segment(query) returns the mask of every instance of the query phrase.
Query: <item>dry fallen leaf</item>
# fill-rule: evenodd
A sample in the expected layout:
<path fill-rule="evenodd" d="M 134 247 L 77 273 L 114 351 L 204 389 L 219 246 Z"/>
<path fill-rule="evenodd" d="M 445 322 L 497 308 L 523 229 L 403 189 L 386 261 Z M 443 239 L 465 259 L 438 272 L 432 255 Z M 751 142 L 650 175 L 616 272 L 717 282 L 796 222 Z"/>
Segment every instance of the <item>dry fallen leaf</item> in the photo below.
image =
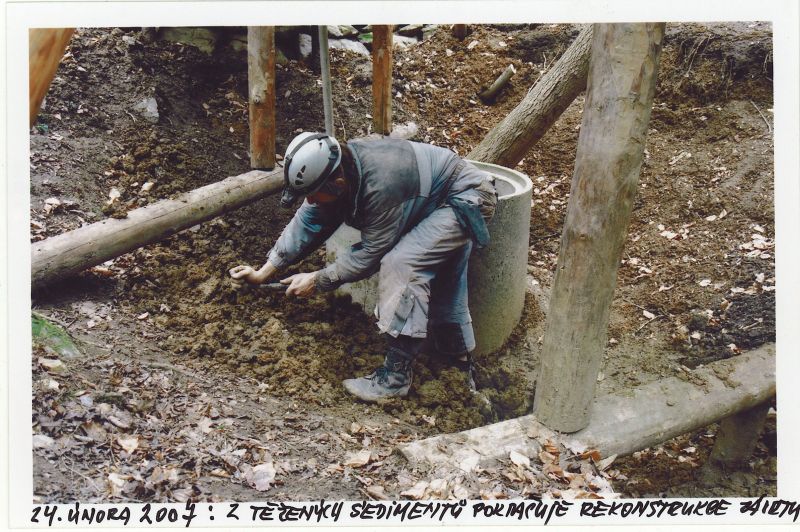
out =
<path fill-rule="evenodd" d="M 117 438 L 117 442 L 127 453 L 132 454 L 138 447 L 139 441 L 137 436 L 126 437 L 120 436 Z"/>
<path fill-rule="evenodd" d="M 53 446 L 54 442 L 53 438 L 42 434 L 38 434 L 33 436 L 33 448 L 49 448 Z"/>
<path fill-rule="evenodd" d="M 521 453 L 511 450 L 509 457 L 512 463 L 516 465 L 526 467 L 530 467 L 530 458 L 526 456 Z"/>
<path fill-rule="evenodd" d="M 79 426 L 87 437 L 97 442 L 101 442 L 106 440 L 107 434 L 106 430 L 99 424 L 95 422 L 86 422 Z"/>
<path fill-rule="evenodd" d="M 368 496 L 375 500 L 382 500 L 386 501 L 390 499 L 385 492 L 384 486 L 376 485 L 366 487 L 365 491 Z"/>
<path fill-rule="evenodd" d="M 655 314 L 652 313 L 646 310 L 643 310 L 643 314 L 646 318 L 651 320 L 656 318 Z"/>
<path fill-rule="evenodd" d="M 118 496 L 122 494 L 122 489 L 126 482 L 126 478 L 116 473 L 110 473 L 107 478 L 108 482 L 109 491 L 111 496 Z"/>
<path fill-rule="evenodd" d="M 591 459 L 596 462 L 601 460 L 601 453 L 596 449 L 589 449 L 580 454 L 578 458 L 582 460 Z"/>
<path fill-rule="evenodd" d="M 596 463 L 598 470 L 603 471 L 606 469 L 616 460 L 617 456 L 618 455 L 614 454 L 602 460 L 596 462 Z"/>
<path fill-rule="evenodd" d="M 448 483 L 446 479 L 438 478 L 440 479 L 435 479 L 430 482 L 429 487 L 432 496 L 438 499 L 447 499 L 447 493 Z"/>
<path fill-rule="evenodd" d="M 198 428 L 205 434 L 208 434 L 212 429 L 212 420 L 207 417 L 203 417 L 197 424 Z"/>
<path fill-rule="evenodd" d="M 460 484 L 458 484 L 453 488 L 452 493 L 455 498 L 460 500 L 463 499 L 469 499 L 470 497 L 469 490 L 468 492 L 467 488 Z"/>
<path fill-rule="evenodd" d="M 401 496 L 409 497 L 413 499 L 418 500 L 423 498 L 427 489 L 430 484 L 426 481 L 422 480 L 417 482 L 413 487 L 400 493 Z"/>
<path fill-rule="evenodd" d="M 120 191 L 116 188 L 111 188 L 111 189 L 109 193 L 109 199 L 108 204 L 111 204 L 117 200 L 121 197 L 121 195 Z"/>
<path fill-rule="evenodd" d="M 365 465 L 369 463 L 371 455 L 371 451 L 366 449 L 353 453 L 348 453 L 342 465 L 353 467 L 360 467 Z"/>
<path fill-rule="evenodd" d="M 436 420 L 435 416 L 433 416 L 421 415 L 422 419 L 428 424 L 432 426 L 435 426 Z"/>
<path fill-rule="evenodd" d="M 112 415 L 107 416 L 108 421 L 115 426 L 124 430 L 130 428 L 130 423 L 126 420 L 122 419 L 119 417 Z"/>
<path fill-rule="evenodd" d="M 258 491 L 265 491 L 269 489 L 276 476 L 276 471 L 272 462 L 267 462 L 258 465 L 252 468 L 245 477 L 248 483 Z"/>

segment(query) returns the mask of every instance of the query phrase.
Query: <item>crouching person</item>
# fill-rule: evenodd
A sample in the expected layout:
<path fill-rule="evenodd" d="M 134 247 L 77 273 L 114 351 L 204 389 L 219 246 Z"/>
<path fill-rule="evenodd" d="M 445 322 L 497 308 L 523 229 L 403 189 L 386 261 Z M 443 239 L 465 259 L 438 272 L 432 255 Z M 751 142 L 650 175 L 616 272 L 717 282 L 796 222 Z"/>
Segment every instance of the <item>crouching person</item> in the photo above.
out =
<path fill-rule="evenodd" d="M 326 134 L 302 133 L 289 144 L 284 161 L 285 186 L 280 204 L 290 208 L 301 195 L 306 198 L 259 269 L 243 265 L 229 271 L 233 279 L 253 284 L 263 283 L 318 248 L 343 222 L 361 231 L 361 241 L 322 270 L 289 276 L 280 282 L 287 285 L 287 295 L 306 297 L 317 291 L 331 291 L 346 283 L 357 281 L 379 272 L 378 303 L 375 310 L 379 330 L 388 336 L 388 348 L 383 365 L 368 375 L 343 381 L 346 390 L 365 402 L 407 395 L 412 381 L 412 364 L 428 335 L 434 348 L 464 372 L 469 387 L 474 390 L 470 353 L 476 345 L 467 303 L 467 264 L 473 246 L 486 246 L 489 238 L 486 224 L 493 214 L 498 199 L 491 176 L 444 148 L 399 139 L 353 140 L 342 144 Z"/>

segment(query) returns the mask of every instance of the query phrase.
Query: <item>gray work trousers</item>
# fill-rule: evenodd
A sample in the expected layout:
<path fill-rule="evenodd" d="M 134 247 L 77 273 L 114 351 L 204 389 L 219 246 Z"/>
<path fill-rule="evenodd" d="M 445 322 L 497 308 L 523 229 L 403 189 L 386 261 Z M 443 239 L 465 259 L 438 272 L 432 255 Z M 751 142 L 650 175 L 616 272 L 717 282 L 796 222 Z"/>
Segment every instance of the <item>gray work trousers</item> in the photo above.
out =
<path fill-rule="evenodd" d="M 417 338 L 431 337 L 436 348 L 440 353 L 454 356 L 466 354 L 474 349 L 476 344 L 468 306 L 468 290 L 467 283 L 468 263 L 473 244 L 467 232 L 460 224 L 451 206 L 443 205 L 431 213 L 400 239 L 396 246 L 382 258 L 379 276 L 379 298 L 375 311 L 380 331 L 394 337 L 401 335 Z M 481 215 L 487 220 L 493 215 L 496 199 L 494 188 L 490 186 L 472 189 L 458 195 L 481 205 Z"/>

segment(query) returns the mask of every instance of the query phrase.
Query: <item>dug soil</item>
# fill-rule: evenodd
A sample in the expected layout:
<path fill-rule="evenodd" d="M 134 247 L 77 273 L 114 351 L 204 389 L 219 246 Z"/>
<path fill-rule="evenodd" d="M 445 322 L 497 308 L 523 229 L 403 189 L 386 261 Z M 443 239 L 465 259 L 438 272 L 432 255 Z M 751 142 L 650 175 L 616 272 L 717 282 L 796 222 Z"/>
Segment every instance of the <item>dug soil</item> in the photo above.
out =
<path fill-rule="evenodd" d="M 567 488 L 609 494 L 603 478 L 624 496 L 747 496 L 776 493 L 775 410 L 751 460 L 735 475 L 700 475 L 714 441 L 715 425 L 617 461 L 583 485 L 558 475 L 541 478 L 519 473 L 517 460 L 437 483 L 429 471 L 411 468 L 395 451 L 400 443 L 530 413 L 547 306 L 567 204 L 584 99 L 579 96 L 517 167 L 533 179 L 528 292 L 524 317 L 505 347 L 478 360 L 478 385 L 494 407 L 488 409 L 469 393 L 459 372 L 423 353 L 409 397 L 373 406 L 352 400 L 340 385 L 343 379 L 367 373 L 381 363 L 385 345 L 369 316 L 342 295 L 317 295 L 303 301 L 258 288 L 238 290 L 228 282 L 227 270 L 239 264 L 260 265 L 293 212 L 280 209 L 273 196 L 34 292 L 34 311 L 67 330 L 80 352 L 68 355 L 40 340 L 32 348 L 35 501 L 73 501 L 294 500 L 374 498 L 560 496 Z M 596 393 L 616 392 L 664 377 L 690 375 L 695 368 L 775 340 L 772 28 L 764 23 L 668 25 L 640 182 L 611 314 L 609 338 Z M 135 29 L 79 29 L 72 39 L 30 138 L 31 241 L 37 241 L 249 170 L 247 55 L 237 43 L 244 28 L 220 30 L 213 53 Z M 394 51 L 394 122 L 417 124 L 416 140 L 443 145 L 465 156 L 524 96 L 573 40 L 580 28 L 568 25 L 478 26 L 461 42 L 442 26 L 421 43 Z M 324 129 L 319 78 L 303 60 L 290 60 L 277 67 L 277 150 L 280 154 L 297 131 Z M 371 133 L 371 65 L 369 57 L 332 49 L 334 121 L 338 136 L 349 139 Z M 475 96 L 511 63 L 517 73 L 490 106 Z M 325 260 L 320 250 L 286 273 L 317 270 Z M 136 105 L 152 97 L 159 115 L 148 119 Z"/>

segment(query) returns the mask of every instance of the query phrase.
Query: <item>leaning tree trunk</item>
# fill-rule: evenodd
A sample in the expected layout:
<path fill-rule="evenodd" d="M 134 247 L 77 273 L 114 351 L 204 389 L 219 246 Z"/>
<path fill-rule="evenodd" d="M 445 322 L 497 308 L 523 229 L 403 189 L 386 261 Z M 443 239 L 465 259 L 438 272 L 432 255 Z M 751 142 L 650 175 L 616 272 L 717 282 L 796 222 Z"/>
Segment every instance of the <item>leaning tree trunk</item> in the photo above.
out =
<path fill-rule="evenodd" d="M 534 412 L 538 419 L 550 428 L 564 432 L 574 432 L 587 426 L 597 378 L 607 338 L 607 325 L 621 256 L 636 192 L 653 98 L 664 28 L 662 24 L 598 24 L 594 27 L 586 103 L 578 142 L 575 167 L 547 320 L 542 352 L 541 367 L 535 394 Z"/>
<path fill-rule="evenodd" d="M 466 158 L 470 159 L 513 167 L 523 158 L 526 153 L 544 134 L 585 88 L 592 36 L 592 26 L 586 26 L 555 65 L 535 84 L 520 104 L 499 124 L 492 129 L 483 140 Z"/>

